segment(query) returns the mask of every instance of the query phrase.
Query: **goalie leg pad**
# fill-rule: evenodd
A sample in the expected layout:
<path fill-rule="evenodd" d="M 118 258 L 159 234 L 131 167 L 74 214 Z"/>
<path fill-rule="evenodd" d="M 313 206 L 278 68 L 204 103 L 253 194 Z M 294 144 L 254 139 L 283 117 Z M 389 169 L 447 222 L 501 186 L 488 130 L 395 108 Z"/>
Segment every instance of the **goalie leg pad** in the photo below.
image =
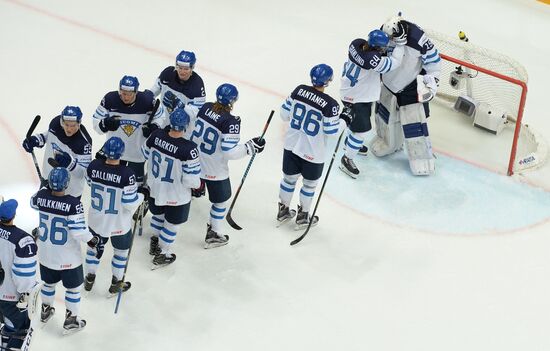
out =
<path fill-rule="evenodd" d="M 377 104 L 375 120 L 377 134 L 371 143 L 370 147 L 374 155 L 378 157 L 382 157 L 395 152 L 401 150 L 403 143 L 403 134 L 399 117 L 399 112 L 397 109 L 397 98 L 383 85 L 380 100 Z"/>
<path fill-rule="evenodd" d="M 433 155 L 432 148 L 427 125 L 424 106 L 420 103 L 401 107 L 399 111 L 404 135 L 411 170 L 414 175 L 430 175 L 435 173 L 435 160 Z"/>

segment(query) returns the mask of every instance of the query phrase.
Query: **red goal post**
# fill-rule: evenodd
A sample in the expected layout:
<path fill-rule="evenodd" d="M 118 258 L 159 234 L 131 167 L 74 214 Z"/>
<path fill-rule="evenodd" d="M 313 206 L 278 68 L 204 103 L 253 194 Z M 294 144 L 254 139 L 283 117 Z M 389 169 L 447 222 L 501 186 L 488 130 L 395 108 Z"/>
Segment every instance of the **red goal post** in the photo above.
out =
<path fill-rule="evenodd" d="M 515 124 L 513 139 L 508 162 L 507 174 L 512 175 L 516 171 L 536 168 L 543 164 L 547 157 L 547 146 L 539 135 L 535 133 L 526 125 L 522 124 L 525 105 L 526 101 L 528 76 L 523 66 L 516 61 L 504 55 L 473 44 L 467 41 L 426 29 L 426 33 L 439 51 L 442 61 L 442 70 L 440 78 L 440 85 L 436 97 L 445 100 L 453 105 L 460 96 L 467 96 L 479 103 L 487 103 L 493 108 L 504 113 L 507 121 Z M 464 73 L 465 83 L 460 86 L 451 86 L 449 81 L 452 73 L 456 71 L 459 66 Z M 518 155 L 518 143 L 521 140 L 529 143 L 526 154 Z"/>

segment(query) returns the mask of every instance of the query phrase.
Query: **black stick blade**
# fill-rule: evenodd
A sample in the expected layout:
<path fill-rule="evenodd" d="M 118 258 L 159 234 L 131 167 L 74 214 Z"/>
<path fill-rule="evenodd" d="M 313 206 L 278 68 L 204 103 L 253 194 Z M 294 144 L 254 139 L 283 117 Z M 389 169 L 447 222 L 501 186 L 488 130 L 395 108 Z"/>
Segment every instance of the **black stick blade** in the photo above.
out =
<path fill-rule="evenodd" d="M 28 130 L 26 136 L 28 138 L 32 135 L 36 127 L 40 121 L 41 117 L 40 115 L 35 116 L 35 117 Z"/>
<path fill-rule="evenodd" d="M 230 210 L 227 214 L 226 219 L 230 226 L 235 229 L 238 230 L 242 230 L 242 226 L 241 228 L 232 218 L 231 216 L 231 212 Z"/>

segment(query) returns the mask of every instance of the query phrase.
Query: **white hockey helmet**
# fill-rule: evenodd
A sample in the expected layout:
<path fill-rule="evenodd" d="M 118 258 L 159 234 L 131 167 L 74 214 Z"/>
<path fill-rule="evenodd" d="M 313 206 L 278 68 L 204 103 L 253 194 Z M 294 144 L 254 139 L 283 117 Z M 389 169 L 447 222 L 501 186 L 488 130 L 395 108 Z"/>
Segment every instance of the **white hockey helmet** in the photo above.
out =
<path fill-rule="evenodd" d="M 404 19 L 399 15 L 390 18 L 383 24 L 382 28 L 383 32 L 385 32 L 391 39 L 398 31 L 398 23 Z"/>

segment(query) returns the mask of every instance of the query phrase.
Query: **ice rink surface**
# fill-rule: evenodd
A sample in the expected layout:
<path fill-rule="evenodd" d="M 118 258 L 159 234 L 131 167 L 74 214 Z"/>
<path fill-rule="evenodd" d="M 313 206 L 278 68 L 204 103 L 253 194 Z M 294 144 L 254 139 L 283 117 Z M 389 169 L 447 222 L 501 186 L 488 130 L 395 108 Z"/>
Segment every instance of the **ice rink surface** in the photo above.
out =
<path fill-rule="evenodd" d="M 93 292 L 82 300 L 81 315 L 89 322 L 85 330 L 70 337 L 62 337 L 63 289 L 58 286 L 55 318 L 37 331 L 32 349 L 45 351 L 104 350 L 382 350 L 387 351 L 550 350 L 550 298 L 550 166 L 512 179 L 462 160 L 467 153 L 489 160 L 505 158 L 509 150 L 485 147 L 483 136 L 473 137 L 454 132 L 443 111 L 435 109 L 429 121 L 438 158 L 436 175 L 425 179 L 411 176 L 403 153 L 381 161 L 370 155 L 357 162 L 362 174 L 355 182 L 334 167 L 319 209 L 320 222 L 298 246 L 290 247 L 288 243 L 300 234 L 290 226 L 274 227 L 280 177 L 284 123 L 275 117 L 268 131 L 266 151 L 256 158 L 232 215 L 244 229 L 239 232 L 226 228 L 230 245 L 207 251 L 202 248 L 210 205 L 205 199 L 193 200 L 189 222 L 180 228 L 176 244 L 177 262 L 161 270 L 149 271 L 148 232 L 136 238 L 127 277 L 133 288 L 123 296 L 120 313 L 113 315 L 115 300 L 105 298 L 110 279 L 109 251 L 104 257 Z M 205 80 L 208 102 L 219 84 L 227 81 L 236 85 L 241 93 L 234 112 L 242 117 L 242 140 L 259 135 L 270 110 L 276 110 L 296 85 L 308 82 L 308 70 L 317 63 L 328 63 L 339 73 L 351 39 L 363 37 L 399 10 L 411 22 L 452 35 L 463 29 L 475 44 L 496 50 L 521 62 L 529 74 L 529 90 L 524 121 L 550 141 L 550 114 L 547 109 L 550 6 L 534 1 L 392 1 L 202 1 L 38 1 L 0 0 L 0 139 L 3 161 L 0 173 L 0 194 L 20 200 L 17 225 L 29 230 L 37 224 L 37 215 L 25 206 L 38 184 L 30 156 L 19 146 L 33 117 L 39 113 L 43 118 L 39 130 L 66 105 L 80 105 L 96 151 L 105 138 L 92 132 L 90 117 L 105 93 L 115 89 L 123 74 L 139 76 L 142 89 L 149 88 L 163 68 L 173 64 L 175 55 L 183 48 L 197 53 L 196 70 Z M 249 159 L 230 162 L 233 191 L 237 187 Z M 339 79 L 326 91 L 338 99 Z"/>

